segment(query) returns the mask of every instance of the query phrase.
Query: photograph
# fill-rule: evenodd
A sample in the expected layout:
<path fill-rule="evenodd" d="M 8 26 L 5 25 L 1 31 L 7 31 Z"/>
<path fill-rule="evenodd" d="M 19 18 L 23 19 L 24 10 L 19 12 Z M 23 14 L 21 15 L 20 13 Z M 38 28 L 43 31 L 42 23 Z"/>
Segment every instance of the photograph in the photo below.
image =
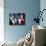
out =
<path fill-rule="evenodd" d="M 23 13 L 10 13 L 9 16 L 9 25 L 25 25 L 25 14 Z"/>

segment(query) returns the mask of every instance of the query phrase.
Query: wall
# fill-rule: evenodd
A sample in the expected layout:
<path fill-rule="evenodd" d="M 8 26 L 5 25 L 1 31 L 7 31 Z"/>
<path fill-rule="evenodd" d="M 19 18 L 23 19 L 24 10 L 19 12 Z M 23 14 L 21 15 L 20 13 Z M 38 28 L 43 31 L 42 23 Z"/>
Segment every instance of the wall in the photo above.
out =
<path fill-rule="evenodd" d="M 43 16 L 43 23 L 41 20 L 40 25 L 42 25 L 46 27 L 46 10 L 43 12 L 42 18 Z M 44 9 L 46 9 L 46 4 L 46 0 L 41 0 L 40 3 L 40 7 L 41 11 Z"/>
<path fill-rule="evenodd" d="M 4 3 L 5 1 L 4 5 L 5 5 L 4 9 L 5 7 L 4 12 L 4 34 L 5 40 L 10 41 L 17 41 L 21 38 L 25 36 L 30 30 L 31 32 L 32 26 L 33 24 L 34 26 L 35 22 L 33 22 L 34 17 L 38 16 L 36 14 L 34 14 L 40 10 L 40 0 L 5 0 Z M 23 26 L 17 26 L 19 25 L 11 26 L 9 24 L 9 18 L 8 20 L 9 16 L 9 13 L 20 13 L 23 12 L 26 14 L 26 24 Z"/>

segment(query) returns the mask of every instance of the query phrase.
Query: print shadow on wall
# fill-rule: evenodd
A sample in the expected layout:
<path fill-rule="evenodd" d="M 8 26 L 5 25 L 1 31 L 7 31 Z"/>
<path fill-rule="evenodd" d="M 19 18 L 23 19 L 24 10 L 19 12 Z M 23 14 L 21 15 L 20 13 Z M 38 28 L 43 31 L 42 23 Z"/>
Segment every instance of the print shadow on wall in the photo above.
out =
<path fill-rule="evenodd" d="M 9 16 L 9 25 L 25 25 L 25 13 L 10 13 Z"/>

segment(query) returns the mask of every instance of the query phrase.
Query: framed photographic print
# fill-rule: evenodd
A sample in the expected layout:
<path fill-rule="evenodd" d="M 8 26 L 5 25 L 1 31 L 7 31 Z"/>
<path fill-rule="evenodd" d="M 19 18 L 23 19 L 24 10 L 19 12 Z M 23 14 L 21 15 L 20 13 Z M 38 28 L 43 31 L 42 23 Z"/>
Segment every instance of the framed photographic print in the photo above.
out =
<path fill-rule="evenodd" d="M 9 25 L 25 25 L 25 13 L 10 13 L 9 16 Z"/>

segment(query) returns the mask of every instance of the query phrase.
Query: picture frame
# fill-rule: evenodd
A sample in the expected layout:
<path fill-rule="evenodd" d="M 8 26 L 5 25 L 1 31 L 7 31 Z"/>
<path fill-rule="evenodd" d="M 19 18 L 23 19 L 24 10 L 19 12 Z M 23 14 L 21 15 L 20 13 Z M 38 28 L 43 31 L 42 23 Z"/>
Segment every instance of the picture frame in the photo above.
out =
<path fill-rule="evenodd" d="M 25 13 L 10 13 L 9 16 L 9 25 L 25 25 Z"/>

